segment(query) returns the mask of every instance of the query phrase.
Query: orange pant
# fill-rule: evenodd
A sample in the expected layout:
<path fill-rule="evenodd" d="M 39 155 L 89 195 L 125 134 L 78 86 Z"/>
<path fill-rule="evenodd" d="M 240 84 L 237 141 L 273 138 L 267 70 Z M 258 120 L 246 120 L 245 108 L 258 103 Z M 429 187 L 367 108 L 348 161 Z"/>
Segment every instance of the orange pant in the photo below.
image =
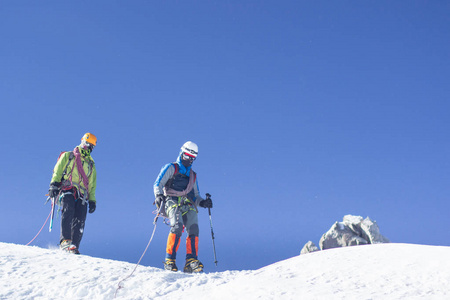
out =
<path fill-rule="evenodd" d="M 173 233 L 169 233 L 166 250 L 166 258 L 171 259 L 176 259 L 176 254 L 178 250 L 181 236 L 179 236 Z M 198 257 L 198 240 L 199 242 L 198 236 L 192 235 L 186 238 L 186 259 L 193 258 L 197 259 Z"/>

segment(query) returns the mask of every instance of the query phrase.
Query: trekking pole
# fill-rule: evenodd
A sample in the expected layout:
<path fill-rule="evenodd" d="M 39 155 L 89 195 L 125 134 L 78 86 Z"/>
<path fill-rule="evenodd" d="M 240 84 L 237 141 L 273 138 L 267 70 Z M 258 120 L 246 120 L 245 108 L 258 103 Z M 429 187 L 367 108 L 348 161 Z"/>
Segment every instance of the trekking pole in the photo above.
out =
<path fill-rule="evenodd" d="M 214 262 L 217 268 L 217 263 L 218 263 L 216 255 L 215 243 L 215 239 L 213 229 L 211 214 L 211 209 L 208 207 L 209 218 L 210 220 L 211 233 L 213 246 L 214 256 L 215 261 Z M 208 193 L 206 193 L 206 199 L 210 199 L 211 195 Z"/>

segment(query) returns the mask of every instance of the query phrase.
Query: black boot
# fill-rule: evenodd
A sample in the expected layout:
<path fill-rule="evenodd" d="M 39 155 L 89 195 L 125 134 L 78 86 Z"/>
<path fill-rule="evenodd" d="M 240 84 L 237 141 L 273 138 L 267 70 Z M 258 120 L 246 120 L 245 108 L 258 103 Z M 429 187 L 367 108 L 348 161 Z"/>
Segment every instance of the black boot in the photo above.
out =
<path fill-rule="evenodd" d="M 72 253 L 75 254 L 80 254 L 77 247 L 74 244 L 73 245 L 71 240 L 62 240 L 60 244 L 60 249 L 66 252 Z"/>
<path fill-rule="evenodd" d="M 178 270 L 178 269 L 175 263 L 175 260 L 173 259 L 166 259 L 164 263 L 164 269 L 167 270 L 175 272 L 179 271 Z"/>
<path fill-rule="evenodd" d="M 191 258 L 186 260 L 186 263 L 183 271 L 186 273 L 199 273 L 203 272 L 203 264 L 197 259 Z"/>

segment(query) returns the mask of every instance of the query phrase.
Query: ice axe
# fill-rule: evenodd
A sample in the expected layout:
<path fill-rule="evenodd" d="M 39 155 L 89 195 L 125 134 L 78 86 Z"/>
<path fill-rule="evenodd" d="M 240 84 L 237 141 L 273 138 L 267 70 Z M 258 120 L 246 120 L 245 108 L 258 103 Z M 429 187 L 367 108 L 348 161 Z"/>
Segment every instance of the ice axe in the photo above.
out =
<path fill-rule="evenodd" d="M 45 203 L 46 205 L 50 200 L 51 202 L 51 211 L 50 216 L 51 216 L 50 220 L 49 231 L 50 232 L 52 231 L 54 216 L 55 213 L 56 197 L 51 197 L 47 194 L 45 195 L 48 196 L 48 197 Z"/>

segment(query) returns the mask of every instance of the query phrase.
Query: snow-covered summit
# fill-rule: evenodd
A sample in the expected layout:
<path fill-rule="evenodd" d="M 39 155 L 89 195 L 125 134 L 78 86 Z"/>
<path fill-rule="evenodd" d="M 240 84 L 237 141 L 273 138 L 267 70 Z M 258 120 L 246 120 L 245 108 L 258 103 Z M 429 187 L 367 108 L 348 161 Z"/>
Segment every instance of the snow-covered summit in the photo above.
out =
<path fill-rule="evenodd" d="M 332 249 L 295 257 L 255 270 L 197 274 L 171 273 L 155 267 L 139 266 L 131 277 L 124 282 L 123 287 L 117 293 L 117 299 L 359 299 L 450 299 L 450 247 L 403 244 L 378 244 Z M 71 299 L 113 299 L 119 282 L 130 274 L 135 267 L 135 264 L 80 255 L 71 255 L 55 250 L 4 243 L 0 243 L 0 299 L 59 299 L 67 297 Z"/>

